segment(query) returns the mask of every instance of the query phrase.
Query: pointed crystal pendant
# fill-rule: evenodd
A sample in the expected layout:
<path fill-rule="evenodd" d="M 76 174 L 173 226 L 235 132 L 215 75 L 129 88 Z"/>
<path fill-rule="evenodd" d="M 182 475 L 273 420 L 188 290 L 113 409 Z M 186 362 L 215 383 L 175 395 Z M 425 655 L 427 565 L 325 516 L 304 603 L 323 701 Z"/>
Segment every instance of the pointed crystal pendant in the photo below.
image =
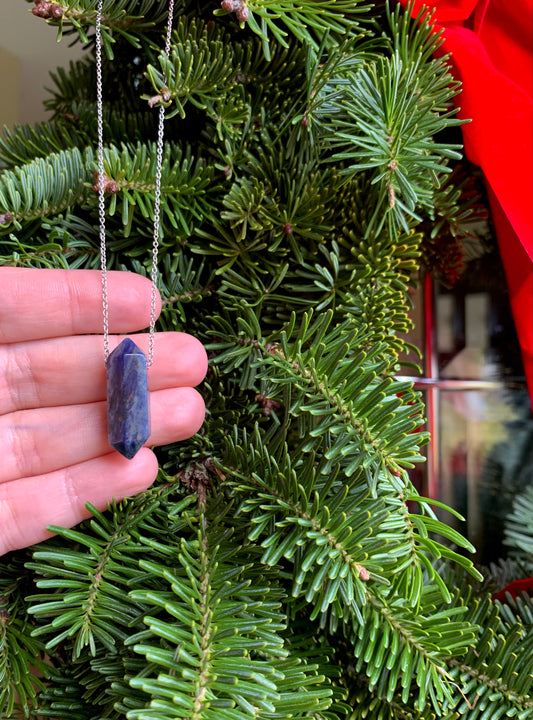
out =
<path fill-rule="evenodd" d="M 131 339 L 126 338 L 110 354 L 106 363 L 107 373 L 107 396 L 108 436 L 110 445 L 127 458 L 132 459 L 150 436 L 150 423 L 146 356 Z"/>

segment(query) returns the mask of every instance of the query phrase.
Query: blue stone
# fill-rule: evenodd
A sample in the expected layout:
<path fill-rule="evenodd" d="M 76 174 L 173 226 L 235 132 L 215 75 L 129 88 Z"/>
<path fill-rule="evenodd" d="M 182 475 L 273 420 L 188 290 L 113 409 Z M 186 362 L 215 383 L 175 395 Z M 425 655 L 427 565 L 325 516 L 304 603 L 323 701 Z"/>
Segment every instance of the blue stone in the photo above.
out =
<path fill-rule="evenodd" d="M 150 436 L 150 422 L 146 356 L 131 339 L 126 338 L 110 354 L 106 363 L 107 373 L 107 401 L 108 437 L 110 445 L 128 459 L 132 459 Z"/>

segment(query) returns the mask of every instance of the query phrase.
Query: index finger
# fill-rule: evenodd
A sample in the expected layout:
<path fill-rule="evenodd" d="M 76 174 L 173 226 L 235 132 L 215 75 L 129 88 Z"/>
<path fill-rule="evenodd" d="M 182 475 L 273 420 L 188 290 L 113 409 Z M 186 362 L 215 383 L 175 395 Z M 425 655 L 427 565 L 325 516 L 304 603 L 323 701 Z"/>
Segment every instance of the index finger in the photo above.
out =
<path fill-rule="evenodd" d="M 101 272 L 94 270 L 35 269 L 5 267 L 0 269 L 0 342 L 7 343 L 89 333 L 103 333 L 103 321 Z M 128 333 L 141 330 L 150 324 L 150 307 L 151 283 L 149 279 L 133 273 L 118 271 L 108 271 L 107 276 L 109 312 L 109 331 L 113 333 Z M 157 314 L 160 309 L 159 293 L 157 299 Z"/>

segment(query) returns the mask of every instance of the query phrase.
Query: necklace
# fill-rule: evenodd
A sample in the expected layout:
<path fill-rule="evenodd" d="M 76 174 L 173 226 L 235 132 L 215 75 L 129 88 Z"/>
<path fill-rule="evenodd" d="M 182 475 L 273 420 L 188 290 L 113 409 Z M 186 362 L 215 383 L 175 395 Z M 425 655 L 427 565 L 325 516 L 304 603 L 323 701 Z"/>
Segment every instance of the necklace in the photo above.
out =
<path fill-rule="evenodd" d="M 129 337 L 125 339 L 111 353 L 109 347 L 109 316 L 104 193 L 105 189 L 103 123 L 102 38 L 101 26 L 103 10 L 103 0 L 98 0 L 96 15 L 96 85 L 97 97 L 98 173 L 97 177 L 102 293 L 104 356 L 107 378 L 107 415 L 109 444 L 128 459 L 132 459 L 150 436 L 150 425 L 148 383 L 148 369 L 153 363 L 155 336 L 161 194 L 161 182 L 164 134 L 165 107 L 161 103 L 159 110 L 156 151 L 156 166 L 152 255 L 150 316 L 148 358 Z M 169 0 L 165 53 L 169 56 L 174 8 L 174 0 Z"/>

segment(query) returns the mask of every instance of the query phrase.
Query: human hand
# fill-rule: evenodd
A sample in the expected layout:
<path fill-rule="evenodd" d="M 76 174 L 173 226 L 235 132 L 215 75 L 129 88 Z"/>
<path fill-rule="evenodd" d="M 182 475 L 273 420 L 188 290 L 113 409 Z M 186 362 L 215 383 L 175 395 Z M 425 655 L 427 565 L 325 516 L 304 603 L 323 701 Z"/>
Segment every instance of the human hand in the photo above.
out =
<path fill-rule="evenodd" d="M 48 524 L 71 527 L 89 515 L 84 505 L 88 502 L 103 510 L 110 500 L 133 495 L 149 487 L 156 477 L 158 468 L 156 457 L 149 448 L 143 447 L 132 460 L 127 460 L 109 446 L 107 439 L 106 386 L 102 330 L 103 323 L 100 272 L 90 270 L 43 270 L 5 267 L 0 272 L 0 554 L 38 542 L 51 535 L 45 530 Z M 206 353 L 199 341 L 184 333 L 173 332 L 156 334 L 153 365 L 148 370 L 152 433 L 146 445 L 159 445 L 190 438 L 200 427 L 204 418 L 204 401 L 194 387 L 203 380 L 207 367 Z M 127 272 L 108 272 L 109 333 L 125 334 L 144 329 L 149 323 L 151 283 L 146 278 Z M 135 336 L 135 343 L 146 353 L 148 348 L 148 333 Z M 124 338 L 110 336 L 110 350 Z"/>

